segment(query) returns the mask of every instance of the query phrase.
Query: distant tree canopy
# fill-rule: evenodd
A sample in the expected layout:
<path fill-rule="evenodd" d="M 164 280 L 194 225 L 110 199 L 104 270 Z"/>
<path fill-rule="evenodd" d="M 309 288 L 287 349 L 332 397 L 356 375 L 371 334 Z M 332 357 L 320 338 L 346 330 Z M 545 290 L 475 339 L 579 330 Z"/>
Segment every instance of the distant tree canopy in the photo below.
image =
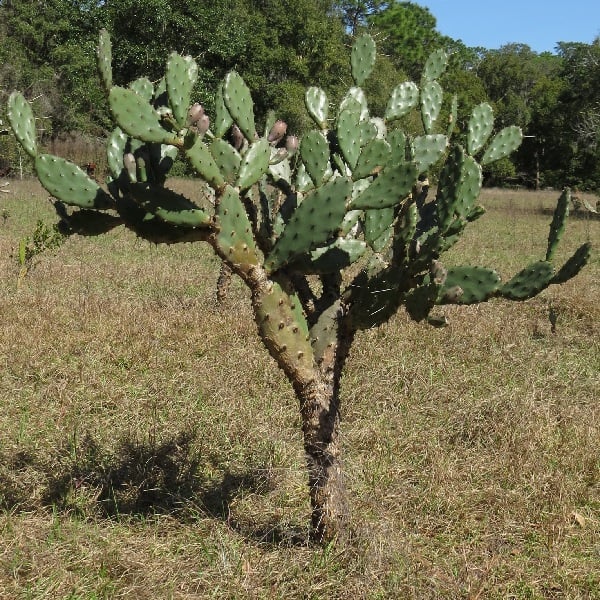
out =
<path fill-rule="evenodd" d="M 82 0 L 0 0 L 0 94 L 5 95 L 14 89 L 22 89 L 33 103 L 43 133 L 48 137 L 74 130 L 103 136 L 110 127 L 106 101 L 95 70 L 95 47 L 99 28 L 106 27 L 113 38 L 115 80 L 122 86 L 143 74 L 160 79 L 167 55 L 173 50 L 194 56 L 201 67 L 195 96 L 211 112 L 216 84 L 232 67 L 239 71 L 251 88 L 260 118 L 271 107 L 288 122 L 292 131 L 301 134 L 308 121 L 303 101 L 305 88 L 318 80 L 334 102 L 349 85 L 348 58 L 350 37 L 366 28 L 379 37 L 378 77 L 369 82 L 366 90 L 373 112 L 383 112 L 390 90 L 400 81 L 418 76 L 430 51 L 442 47 L 451 55 L 449 68 L 443 79 L 448 105 L 452 94 L 459 96 L 459 122 L 469 118 L 466 107 L 488 101 L 494 108 L 497 126 L 515 122 L 521 126 L 528 137 L 519 153 L 512 157 L 509 170 L 515 181 L 559 187 L 566 184 L 600 190 L 600 38 L 589 44 L 558 41 L 556 54 L 537 53 L 524 44 L 511 44 L 498 49 L 471 48 L 438 32 L 436 17 L 419 3 L 376 0 L 214 0 L 210 3 L 185 0 L 121 0 L 117 2 Z"/>

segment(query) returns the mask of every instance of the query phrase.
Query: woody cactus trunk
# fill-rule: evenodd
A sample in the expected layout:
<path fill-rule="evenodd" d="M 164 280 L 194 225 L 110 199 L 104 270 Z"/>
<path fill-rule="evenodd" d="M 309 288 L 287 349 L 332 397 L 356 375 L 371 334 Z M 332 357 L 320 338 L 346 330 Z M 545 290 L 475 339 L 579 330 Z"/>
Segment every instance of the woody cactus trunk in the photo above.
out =
<path fill-rule="evenodd" d="M 444 95 L 438 80 L 446 68 L 447 54 L 438 50 L 427 60 L 420 83 L 405 82 L 394 88 L 383 116 L 371 117 L 362 85 L 373 69 L 377 52 L 373 39 L 365 34 L 356 39 L 351 52 L 352 86 L 334 112 L 325 91 L 315 86 L 306 90 L 306 108 L 316 127 L 299 140 L 286 134 L 286 124 L 269 114 L 261 134 L 257 130 L 250 91 L 239 74 L 231 70 L 217 89 L 215 111 L 210 117 L 191 98 L 198 70 L 194 59 L 174 53 L 167 58 L 165 77 L 155 86 L 144 77 L 123 88 L 112 83 L 110 38 L 104 30 L 99 39 L 98 64 L 116 126 L 108 140 L 107 154 L 110 173 L 104 188 L 67 160 L 39 152 L 31 107 L 20 93 L 10 95 L 8 113 L 14 133 L 33 161 L 41 183 L 56 199 L 55 206 L 65 228 L 74 233 L 99 234 L 121 224 L 154 243 L 208 242 L 226 266 L 249 287 L 259 337 L 292 385 L 299 402 L 307 461 L 313 538 L 323 543 L 345 535 L 348 515 L 340 452 L 340 380 L 356 331 L 381 325 L 403 306 L 414 320 L 443 324 L 429 315 L 435 304 L 475 304 L 496 297 L 523 301 L 576 275 L 589 259 L 591 246 L 585 244 L 557 271 L 551 261 L 565 225 L 570 192 L 561 195 L 550 229 L 547 254 L 505 282 L 490 268 L 471 266 L 444 268 L 441 255 L 458 241 L 465 227 L 485 212 L 476 202 L 482 185 L 481 166 L 512 153 L 521 144 L 521 130 L 513 125 L 495 133 L 491 106 L 484 103 L 474 108 L 466 132 L 455 132 L 456 99 L 451 102 L 449 123 L 439 124 Z M 176 156 L 187 159 L 212 200 L 205 208 L 164 186 Z M 396 126 L 399 119 L 414 110 L 421 114 L 422 134 L 409 136 Z M 436 163 L 442 164 L 435 198 L 428 199 L 427 172 Z"/>

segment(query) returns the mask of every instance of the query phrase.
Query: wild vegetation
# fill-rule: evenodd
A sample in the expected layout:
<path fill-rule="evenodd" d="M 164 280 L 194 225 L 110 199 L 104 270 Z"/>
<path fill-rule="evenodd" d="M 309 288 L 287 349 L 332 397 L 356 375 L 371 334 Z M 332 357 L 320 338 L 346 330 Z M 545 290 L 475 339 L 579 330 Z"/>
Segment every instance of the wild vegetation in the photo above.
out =
<path fill-rule="evenodd" d="M 36 122 L 29 101 L 20 94 L 11 94 L 8 117 L 25 152 L 33 159 L 35 171 L 51 194 L 84 210 L 70 214 L 60 202 L 55 203 L 63 231 L 85 235 L 108 234 L 104 245 L 112 250 L 118 237 L 114 226 L 122 222 L 142 237 L 153 241 L 208 241 L 218 255 L 250 288 L 250 297 L 236 287 L 228 302 L 235 302 L 237 319 L 232 331 L 240 334 L 244 364 L 248 363 L 247 337 L 240 319 L 246 305 L 259 327 L 262 342 L 292 383 L 301 409 L 303 447 L 309 457 L 312 529 L 306 530 L 297 516 L 308 509 L 297 504 L 290 514 L 281 504 L 273 514 L 264 510 L 263 499 L 278 494 L 281 481 L 275 475 L 280 464 L 272 432 L 255 445 L 257 465 L 243 452 L 243 469 L 232 466 L 243 444 L 227 443 L 218 450 L 206 441 L 206 430 L 214 433 L 215 423 L 235 423 L 231 408 L 240 408 L 240 399 L 250 393 L 259 411 L 265 398 L 245 376 L 245 391 L 221 408 L 223 412 L 209 410 L 196 427 L 181 427 L 186 420 L 204 414 L 203 381 L 192 378 L 188 389 L 184 370 L 178 376 L 170 369 L 164 371 L 179 382 L 174 388 L 161 379 L 150 384 L 161 358 L 169 363 L 164 351 L 155 348 L 165 340 L 155 341 L 135 354 L 116 361 L 128 374 L 139 355 L 144 365 L 135 375 L 144 376 L 166 406 L 172 406 L 174 399 L 188 399 L 174 430 L 165 427 L 162 434 L 158 400 L 152 403 L 152 424 L 147 439 L 130 423 L 126 434 L 79 431 L 79 414 L 67 421 L 73 435 L 46 452 L 29 449 L 21 427 L 27 427 L 30 417 L 21 420 L 16 440 L 9 441 L 4 458 L 7 466 L 0 478 L 7 480 L 0 501 L 8 517 L 18 517 L 28 511 L 43 518 L 49 507 L 58 523 L 139 524 L 176 520 L 183 527 L 197 527 L 206 520 L 223 523 L 227 533 L 260 550 L 280 551 L 302 547 L 319 558 L 323 585 L 297 577 L 282 593 L 269 572 L 250 582 L 248 575 L 254 571 L 249 557 L 240 558 L 235 569 L 245 575 L 242 583 L 230 576 L 232 587 L 220 587 L 210 577 L 206 581 L 193 577 L 194 585 L 179 584 L 182 594 L 205 594 L 210 591 L 218 596 L 308 594 L 345 597 L 352 590 L 351 596 L 479 597 L 488 592 L 499 596 L 559 593 L 575 597 L 596 593 L 598 583 L 586 570 L 584 579 L 566 569 L 550 588 L 532 583 L 526 575 L 516 578 L 525 587 L 511 587 L 515 582 L 515 572 L 500 587 L 488 576 L 502 556 L 480 568 L 476 577 L 465 566 L 466 576 L 429 587 L 395 564 L 364 570 L 373 555 L 372 532 L 364 529 L 370 522 L 385 522 L 379 510 L 378 519 L 369 520 L 369 509 L 362 498 L 352 500 L 340 494 L 340 469 L 337 462 L 343 443 L 338 439 L 340 372 L 361 350 L 351 351 L 351 341 L 358 335 L 376 336 L 366 343 L 372 354 L 378 354 L 379 336 L 407 325 L 405 317 L 447 326 L 449 317 L 457 317 L 451 308 L 444 313 L 436 305 L 457 303 L 465 305 L 491 300 L 495 296 L 527 301 L 542 292 L 542 304 L 550 283 L 573 284 L 569 280 L 590 260 L 590 242 L 597 223 L 587 213 L 565 255 L 559 245 L 569 204 L 570 192 L 562 194 L 551 224 L 548 240 L 538 252 L 515 253 L 513 244 L 508 260 L 516 272 L 523 262 L 530 264 L 508 283 L 502 283 L 494 270 L 459 266 L 462 261 L 482 264 L 482 258 L 496 255 L 493 247 L 469 262 L 469 249 L 457 253 L 454 247 L 468 222 L 481 218 L 484 211 L 474 203 L 481 187 L 481 167 L 502 159 L 506 164 L 522 133 L 515 127 L 501 127 L 492 135 L 492 106 L 481 102 L 469 117 L 464 137 L 450 138 L 460 117 L 455 101 L 445 105 L 437 80 L 445 69 L 445 51 L 433 52 L 420 82 L 420 112 L 411 86 L 393 88 L 385 119 L 401 119 L 409 132 L 412 125 L 425 130 L 405 137 L 395 129 L 387 133 L 368 118 L 366 96 L 355 86 L 343 99 L 335 120 L 335 136 L 328 134 L 326 92 L 310 87 L 304 100 L 311 118 L 323 132 L 304 133 L 299 153 L 302 162 L 289 160 L 298 152 L 296 137 L 289 138 L 285 149 L 274 147 L 285 136 L 284 123 L 265 114 L 264 138 L 256 134 L 250 92 L 241 77 L 231 70 L 213 98 L 216 130 L 207 132 L 203 107 L 195 105 L 187 112 L 198 71 L 193 60 L 172 53 L 167 64 L 166 89 L 139 78 L 131 89 L 113 86 L 109 46 L 102 35 L 99 53 L 102 78 L 108 92 L 112 112 L 121 127 L 110 135 L 107 165 L 112 175 L 107 192 L 66 161 L 45 153 L 37 141 Z M 421 382 L 416 372 L 406 373 L 407 356 L 398 361 L 399 372 L 382 388 L 386 398 L 371 426 L 388 434 L 387 465 L 376 447 L 366 446 L 370 451 L 362 468 L 367 478 L 381 473 L 371 487 L 389 484 L 393 490 L 394 452 L 412 450 L 403 443 L 411 438 L 411 422 L 396 423 L 391 430 L 382 421 L 389 407 L 392 421 L 402 421 L 409 407 L 403 404 L 400 413 L 389 393 L 402 380 L 408 397 L 415 380 Z M 595 536 L 597 534 L 598 449 L 592 440 L 573 427 L 564 435 L 576 439 L 593 456 L 564 486 L 578 489 L 575 497 L 561 489 L 551 506 L 562 506 L 561 531 L 569 524 Z M 21 236 L 17 250 L 11 253 L 19 266 L 15 295 L 24 294 L 42 256 L 62 252 L 64 240 L 38 218 L 33 237 Z M 450 449 L 469 439 L 469 447 L 485 455 L 485 449 L 497 441 L 496 434 L 484 433 L 480 442 L 478 425 L 464 437 L 436 438 L 436 444 L 444 450 L 440 470 L 433 459 L 407 471 L 419 478 L 425 468 L 442 481 L 452 469 L 447 460 L 454 452 Z M 171 168 L 178 147 L 211 188 L 195 188 L 192 194 L 174 190 L 186 182 L 170 183 L 167 189 L 163 164 Z M 66 576 L 47 580 L 48 586 L 36 589 L 37 580 L 7 578 L 8 593 L 46 595 L 58 588 L 73 596 L 80 593 L 76 586 L 69 588 L 70 564 Z M 543 309 L 548 322 L 536 324 L 531 338 L 555 343 L 566 312 L 557 298 L 551 295 Z M 107 387 L 84 377 L 83 358 L 79 360 L 79 386 L 51 387 L 48 397 L 62 398 L 77 389 L 82 394 L 79 408 L 86 424 L 85 403 L 96 405 L 93 389 Z M 370 36 L 358 36 L 359 50 L 353 49 L 351 78 L 361 86 L 376 60 Z M 138 592 L 137 584 L 120 589 L 116 578 L 104 569 L 104 557 L 97 575 L 102 581 L 95 588 L 82 581 L 82 594 L 111 596 Z M 215 267 L 211 257 L 190 249 L 155 252 L 154 260 L 176 263 L 190 251 L 197 269 Z M 404 536 L 415 523 L 405 514 L 399 519 L 382 488 L 378 497 L 393 521 L 390 529 Z M 439 180 L 435 203 L 425 204 L 428 182 L 416 178 L 443 157 L 433 174 Z M 429 386 L 425 383 L 413 391 L 429 403 L 444 383 L 429 366 Z M 191 341 L 185 334 L 190 303 L 180 296 L 184 317 L 169 333 L 186 345 Z M 134 340 L 131 328 L 137 322 L 130 308 L 112 325 Z M 595 389 L 597 344 L 587 348 L 593 370 L 585 369 L 586 390 Z M 357 242 L 375 253 L 374 260 L 363 262 L 346 241 Z M 566 449 L 562 429 L 563 413 L 549 426 L 561 431 L 561 444 L 543 446 L 550 453 Z M 325 545 L 322 554 L 309 546 L 308 540 L 333 541 L 343 533 L 345 545 Z M 298 214 L 318 211 L 318 220 L 307 234 Z M 262 184 L 259 195 L 246 192 L 267 173 L 279 194 Z M 226 152 L 221 139 L 233 120 L 239 127 L 239 145 L 233 131 Z M 359 407 L 366 403 L 353 390 L 362 388 L 356 371 L 349 397 Z M 332 216 L 337 200 L 346 211 L 361 213 L 339 225 L 343 214 Z M 250 441 L 248 423 L 260 423 L 269 416 L 269 410 L 245 420 L 245 441 Z M 441 113 L 451 124 L 447 134 L 433 133 Z M 510 473 L 491 472 L 501 479 L 503 488 L 521 480 Z M 361 268 L 345 277 L 330 275 L 357 261 Z M 484 410 L 487 432 L 503 412 Z M 528 232 L 536 229 L 530 208 L 521 212 Z M 595 308 L 576 317 L 594 329 Z M 80 327 L 87 329 L 87 299 L 80 306 Z M 97 352 L 99 363 L 112 355 L 112 343 Z M 513 201 L 503 207 L 518 231 Z M 92 216 L 90 209 L 112 209 L 118 215 Z M 124 388 L 126 399 L 144 400 L 130 386 Z M 175 579 L 168 576 L 167 596 L 176 597 Z M 394 498 L 406 511 L 410 506 L 402 503 L 412 496 L 401 492 Z M 421 457 L 435 457 L 434 448 L 419 446 Z M 12 207 L 3 209 L 4 225 L 13 220 Z M 423 505 L 425 519 L 436 513 L 435 505 Z M 401 445 L 390 446 L 393 431 L 399 430 Z M 174 313 L 172 295 L 165 293 L 167 312 Z M 596 405 L 585 406 L 587 421 L 595 416 Z M 353 153 L 356 131 L 366 136 L 358 141 L 359 154 Z M 451 513 L 441 510 L 441 523 L 453 522 Z M 464 463 L 452 485 L 465 481 Z M 589 545 L 576 556 L 587 565 Z M 358 237 L 348 237 L 356 220 L 360 222 Z M 144 305 L 145 291 L 128 298 Z M 588 197 L 577 196 L 575 203 L 593 206 Z M 329 213 L 320 209 L 316 199 L 330 205 Z M 442 252 L 449 252 L 444 267 L 438 261 Z M 547 209 L 535 211 L 535 220 L 545 217 Z M 543 383 L 546 393 L 562 388 Z M 306 326 L 308 345 L 298 337 Z M 549 370 L 533 380 L 546 382 Z M 207 354 L 201 345 L 195 357 L 202 358 Z M 167 93 L 170 113 L 160 99 Z M 349 518 L 348 505 L 360 512 Z M 376 455 L 382 470 L 369 462 Z M 350 536 L 346 538 L 346 521 L 351 520 Z M 294 199 L 291 215 L 283 209 Z M 326 138 L 326 162 L 320 158 Z M 555 271 L 549 261 L 565 265 Z M 169 347 L 181 367 L 177 349 Z M 495 545 L 487 553 L 502 555 Z M 400 571 L 406 574 L 397 579 L 389 574 Z M 466 238 L 481 250 L 477 238 Z M 464 352 L 459 352 L 459 362 L 465 366 Z M 464 385 L 459 403 L 470 388 Z M 93 412 L 104 410 L 103 399 Z M 394 316 L 400 305 L 408 310 Z M 425 428 L 430 424 L 430 414 L 425 415 Z M 484 308 L 489 323 L 493 313 Z M 489 357 L 477 364 L 489 366 Z M 92 346 L 101 339 L 87 338 Z M 205 567 L 215 563 L 212 554 Z M 128 115 L 135 111 L 139 123 Z M 473 544 L 480 551 L 481 538 Z M 493 301 L 484 306 L 498 309 Z M 413 484 L 410 474 L 403 483 Z M 21 572 L 32 568 L 31 560 Z M 420 113 L 421 125 L 413 120 Z M 277 410 L 278 403 L 266 404 Z"/>
<path fill-rule="evenodd" d="M 345 468 L 356 537 L 345 550 L 321 549 L 307 545 L 310 508 L 305 490 L 304 460 L 297 405 L 291 389 L 255 336 L 249 294 L 234 279 L 225 310 L 215 306 L 216 261 L 203 245 L 153 246 L 121 228 L 101 237 L 70 237 L 56 250 L 40 253 L 17 291 L 19 241 L 33 232 L 39 219 L 53 224 L 55 213 L 38 184 L 15 182 L 14 194 L 1 199 L 8 218 L 0 223 L 0 304 L 3 322 L 0 340 L 0 598 L 391 598 L 596 598 L 600 593 L 597 550 L 600 537 L 600 374 L 600 264 L 596 255 L 578 277 L 523 304 L 499 301 L 468 307 L 439 307 L 450 323 L 444 331 L 411 321 L 402 311 L 381 329 L 360 332 L 342 383 Z M 504 276 L 543 253 L 555 194 L 484 190 L 481 200 L 488 211 L 451 252 L 451 262 L 494 264 Z M 571 218 L 556 260 L 562 261 L 585 241 L 598 239 L 598 221 Z M 177 190 L 191 195 L 190 182 L 179 181 Z M 548 315 L 556 315 L 555 333 Z"/>
<path fill-rule="evenodd" d="M 155 80 L 162 76 L 165 56 L 173 50 L 196 57 L 200 68 L 195 94 L 211 113 L 216 85 L 227 71 L 235 67 L 250 87 L 260 120 L 270 108 L 289 124 L 291 132 L 301 135 L 309 124 L 303 104 L 304 89 L 318 81 L 333 101 L 338 103 L 350 83 L 348 34 L 359 34 L 365 27 L 378 37 L 382 50 L 376 67 L 378 76 L 365 87 L 370 107 L 381 113 L 393 86 L 402 79 L 419 77 L 428 54 L 439 47 L 451 55 L 450 67 L 440 81 L 448 96 L 459 95 L 459 124 L 466 125 L 471 107 L 485 101 L 492 105 L 500 127 L 515 123 L 522 127 L 526 137 L 521 152 L 485 170 L 486 181 L 495 185 L 508 183 L 560 189 L 566 185 L 592 191 L 600 188 L 599 145 L 600 46 L 597 39 L 587 44 L 558 39 L 555 54 L 538 54 L 524 44 L 514 43 L 498 49 L 472 48 L 438 33 L 435 15 L 413 2 L 290 0 L 222 0 L 208 4 L 186 1 L 151 0 L 141 11 L 139 3 L 131 0 L 116 3 L 61 0 L 48 0 L 40 11 L 38 1 L 14 0 L 0 3 L 0 93 L 7 96 L 14 89 L 22 90 L 33 104 L 44 141 L 50 142 L 75 131 L 94 139 L 111 131 L 108 107 L 95 74 L 93 53 L 98 30 L 106 27 L 115 43 L 115 82 L 121 86 L 144 74 Z M 8 138 L 0 138 L 0 156 L 9 157 L 13 170 L 19 170 L 18 150 Z"/>

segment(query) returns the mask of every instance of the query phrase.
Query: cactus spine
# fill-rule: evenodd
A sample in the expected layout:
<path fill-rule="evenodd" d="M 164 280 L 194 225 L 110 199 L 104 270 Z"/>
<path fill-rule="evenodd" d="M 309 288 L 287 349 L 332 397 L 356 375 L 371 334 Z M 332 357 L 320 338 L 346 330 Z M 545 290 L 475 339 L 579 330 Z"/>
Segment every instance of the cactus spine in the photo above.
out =
<path fill-rule="evenodd" d="M 113 85 L 110 40 L 102 31 L 98 51 L 99 68 L 116 126 L 108 140 L 107 155 L 110 172 L 104 189 L 68 161 L 38 152 L 32 112 L 21 94 L 11 94 L 8 114 L 14 133 L 33 160 L 40 181 L 57 200 L 57 209 L 71 231 L 103 231 L 123 223 L 138 235 L 157 242 L 203 241 L 211 245 L 226 267 L 250 287 L 257 330 L 265 346 L 289 379 L 299 399 L 308 464 L 314 538 L 324 543 L 343 534 L 347 516 L 339 448 L 339 383 L 356 330 L 379 326 L 403 305 L 414 320 L 426 320 L 435 304 L 472 304 L 497 296 L 517 301 L 530 298 L 551 284 L 561 283 L 575 276 L 590 258 L 590 244 L 583 245 L 557 272 L 551 262 L 564 229 L 570 192 L 563 193 L 552 223 L 546 257 L 524 268 L 505 284 L 493 269 L 471 266 L 445 268 L 440 260 L 444 252 L 457 242 L 466 226 L 484 213 L 477 200 L 481 187 L 481 166 L 515 151 L 523 137 L 518 127 L 507 127 L 493 136 L 493 112 L 487 103 L 476 107 L 469 122 L 465 149 L 454 140 L 455 116 L 441 133 L 438 118 L 445 98 L 438 79 L 448 65 L 445 52 L 435 51 L 427 62 L 420 84 L 404 81 L 393 90 L 383 117 L 372 117 L 362 87 L 372 71 L 376 56 L 375 42 L 367 33 L 358 37 L 350 55 L 354 85 L 334 112 L 324 91 L 310 86 L 305 95 L 306 109 L 317 127 L 300 140 L 287 135 L 285 123 L 270 116 L 261 137 L 256 126 L 252 96 L 242 77 L 232 70 L 217 89 L 215 112 L 211 119 L 191 97 L 198 70 L 194 59 L 174 53 L 168 58 L 165 79 L 155 87 L 144 78 L 126 88 Z M 164 187 L 171 166 L 177 154 L 189 161 L 202 184 L 212 190 L 215 206 L 208 209 Z M 424 134 L 411 137 L 391 125 L 409 111 L 420 111 Z M 428 202 L 427 170 L 443 160 L 437 196 Z M 456 100 L 452 102 L 451 114 L 456 115 Z M 69 214 L 63 204 L 75 207 Z"/>

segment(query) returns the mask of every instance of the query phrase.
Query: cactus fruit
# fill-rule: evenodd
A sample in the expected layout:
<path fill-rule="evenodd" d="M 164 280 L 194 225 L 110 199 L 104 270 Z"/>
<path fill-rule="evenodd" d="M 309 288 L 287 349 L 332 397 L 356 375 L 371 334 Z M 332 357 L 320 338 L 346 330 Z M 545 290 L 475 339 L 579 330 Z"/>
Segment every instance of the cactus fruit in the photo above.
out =
<path fill-rule="evenodd" d="M 474 108 L 466 132 L 456 132 L 457 101 L 454 96 L 445 133 L 439 133 L 443 93 L 438 80 L 447 66 L 448 56 L 439 50 L 428 58 L 420 83 L 406 82 L 394 87 L 383 116 L 372 116 L 362 86 L 372 72 L 376 57 L 375 41 L 366 33 L 358 37 L 350 55 L 353 84 L 335 109 L 322 89 L 313 85 L 305 93 L 306 110 L 317 128 L 301 138 L 289 135 L 286 124 L 270 112 L 258 136 L 251 93 L 240 74 L 230 71 L 216 89 L 214 113 L 209 116 L 192 96 L 198 68 L 193 59 L 172 53 L 167 60 L 165 77 L 155 86 L 142 77 L 127 87 L 113 86 L 110 38 L 102 31 L 98 51 L 98 64 L 116 126 L 107 142 L 108 176 L 106 190 L 69 161 L 38 152 L 33 112 L 22 94 L 12 93 L 8 103 L 8 118 L 19 142 L 32 158 L 40 181 L 58 200 L 76 207 L 71 215 L 59 201 L 54 206 L 73 231 L 100 233 L 122 223 L 142 237 L 158 242 L 203 241 L 210 244 L 229 272 L 238 275 L 250 289 L 254 316 L 262 342 L 291 381 L 299 401 L 311 483 L 313 533 L 319 541 L 332 541 L 343 526 L 337 441 L 340 377 L 356 331 L 385 323 L 403 305 L 412 319 L 443 325 L 446 319 L 429 319 L 435 304 L 471 304 L 498 297 L 524 301 L 549 286 L 574 278 L 590 259 L 590 244 L 583 244 L 556 273 L 552 261 L 565 228 L 570 192 L 562 194 L 551 225 L 545 259 L 532 263 L 504 283 L 493 269 L 474 266 L 443 267 L 440 256 L 458 241 L 466 226 L 485 212 L 477 203 L 482 183 L 481 166 L 508 155 L 519 146 L 523 135 L 518 127 L 506 127 L 493 137 L 493 111 L 487 103 Z M 165 187 L 169 171 L 178 155 L 188 161 L 215 205 L 205 208 Z M 398 127 L 398 120 L 412 111 L 420 113 L 424 134 L 410 137 Z M 436 199 L 427 203 L 429 169 L 441 162 Z M 456 140 L 467 140 L 464 149 Z"/>

